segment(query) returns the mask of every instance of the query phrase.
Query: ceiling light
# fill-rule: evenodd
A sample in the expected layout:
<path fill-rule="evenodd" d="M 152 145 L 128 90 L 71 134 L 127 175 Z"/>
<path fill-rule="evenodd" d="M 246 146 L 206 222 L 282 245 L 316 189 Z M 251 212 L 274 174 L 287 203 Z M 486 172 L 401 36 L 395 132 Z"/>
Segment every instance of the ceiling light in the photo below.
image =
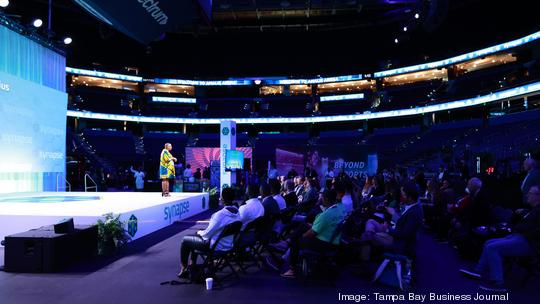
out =
<path fill-rule="evenodd" d="M 407 26 L 404 26 L 403 29 L 404 33 L 405 32 L 408 30 Z"/>
<path fill-rule="evenodd" d="M 396 44 L 399 42 L 398 38 L 395 38 L 394 41 Z"/>
<path fill-rule="evenodd" d="M 3 7 L 4 8 L 8 6 L 9 4 L 9 0 L 0 0 L 0 7 Z"/>
<path fill-rule="evenodd" d="M 420 16 L 419 13 L 415 13 L 414 17 L 415 19 L 419 19 Z"/>
<path fill-rule="evenodd" d="M 32 23 L 32 25 L 36 28 L 38 28 L 42 26 L 43 25 L 43 21 L 41 19 L 37 18 L 38 19 L 34 19 Z"/>
<path fill-rule="evenodd" d="M 70 37 L 65 37 L 63 41 L 65 45 L 68 45 L 72 43 L 72 38 Z"/>

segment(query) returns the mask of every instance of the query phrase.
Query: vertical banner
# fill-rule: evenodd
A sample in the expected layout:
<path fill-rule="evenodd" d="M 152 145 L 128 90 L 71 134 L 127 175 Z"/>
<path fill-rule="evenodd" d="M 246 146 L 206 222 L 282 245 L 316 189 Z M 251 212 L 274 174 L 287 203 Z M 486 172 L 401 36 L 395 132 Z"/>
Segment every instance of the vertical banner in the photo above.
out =
<path fill-rule="evenodd" d="M 221 121 L 220 130 L 220 189 L 226 188 L 236 183 L 235 175 L 230 172 L 225 170 L 226 154 L 227 150 L 236 150 L 236 121 L 227 120 L 225 121 Z"/>

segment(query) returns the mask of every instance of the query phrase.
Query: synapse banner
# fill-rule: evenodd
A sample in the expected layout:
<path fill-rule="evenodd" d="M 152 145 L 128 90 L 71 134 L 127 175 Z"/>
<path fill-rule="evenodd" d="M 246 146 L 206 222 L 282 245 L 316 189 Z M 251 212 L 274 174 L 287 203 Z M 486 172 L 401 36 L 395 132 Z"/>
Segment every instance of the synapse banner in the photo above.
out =
<path fill-rule="evenodd" d="M 24 37 L 0 26 L 0 86 L 0 193 L 15 192 L 26 192 L 55 191 L 57 187 L 57 179 L 63 189 L 65 176 L 65 154 L 67 97 L 64 86 L 55 78 L 61 78 L 65 84 L 65 59 L 59 58 L 59 55 Z M 14 61 L 18 65 L 16 69 Z"/>

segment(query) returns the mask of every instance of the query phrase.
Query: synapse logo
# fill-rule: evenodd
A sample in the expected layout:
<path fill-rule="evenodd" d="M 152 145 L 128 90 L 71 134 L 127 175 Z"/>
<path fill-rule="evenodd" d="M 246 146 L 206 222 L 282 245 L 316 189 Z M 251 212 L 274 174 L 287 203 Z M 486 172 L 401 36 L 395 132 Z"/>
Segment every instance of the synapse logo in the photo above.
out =
<path fill-rule="evenodd" d="M 168 220 L 170 224 L 173 220 L 173 219 L 177 220 L 181 220 L 182 219 L 182 215 L 188 213 L 189 211 L 189 201 L 183 201 L 185 202 L 180 202 L 164 208 L 164 220 Z"/>
<path fill-rule="evenodd" d="M 224 127 L 222 130 L 222 134 L 226 136 L 229 134 L 229 129 L 228 127 Z"/>
<path fill-rule="evenodd" d="M 132 214 L 129 219 L 128 222 L 128 233 L 132 238 L 136 234 L 138 227 L 138 221 L 137 217 L 133 214 Z"/>
<path fill-rule="evenodd" d="M 155 21 L 161 25 L 166 25 L 168 21 L 168 17 L 158 5 L 160 1 L 150 0 L 137 0 L 141 5 L 151 16 Z"/>

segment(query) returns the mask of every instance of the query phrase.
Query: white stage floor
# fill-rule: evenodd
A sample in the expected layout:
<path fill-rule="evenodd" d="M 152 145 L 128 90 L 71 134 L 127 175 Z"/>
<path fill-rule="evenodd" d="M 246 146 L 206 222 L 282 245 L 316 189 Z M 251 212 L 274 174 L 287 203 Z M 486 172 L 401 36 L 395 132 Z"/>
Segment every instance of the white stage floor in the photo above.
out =
<path fill-rule="evenodd" d="M 0 240 L 8 235 L 54 224 L 65 218 L 74 218 L 75 224 L 80 225 L 93 224 L 107 213 L 121 214 L 121 219 L 126 221 L 131 220 L 131 232 L 133 240 L 165 227 L 176 221 L 198 214 L 208 209 L 209 198 L 207 193 L 171 193 L 171 197 L 163 197 L 157 192 L 42 192 L 40 193 L 27 193 L 5 194 L 0 195 Z"/>

